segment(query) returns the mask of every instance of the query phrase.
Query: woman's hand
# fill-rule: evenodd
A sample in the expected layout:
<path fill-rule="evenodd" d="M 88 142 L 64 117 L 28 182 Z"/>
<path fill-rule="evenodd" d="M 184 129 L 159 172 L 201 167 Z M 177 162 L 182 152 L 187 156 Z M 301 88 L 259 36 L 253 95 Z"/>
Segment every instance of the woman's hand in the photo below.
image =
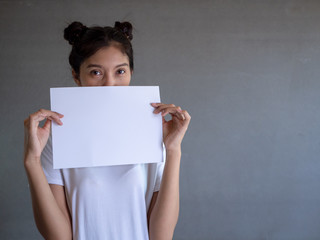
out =
<path fill-rule="evenodd" d="M 155 108 L 154 113 L 157 114 L 161 112 L 163 124 L 163 141 L 167 150 L 180 150 L 181 146 L 181 143 L 190 122 L 191 117 L 187 111 L 180 108 L 172 104 L 154 103 L 150 104 Z M 172 120 L 166 121 L 164 117 L 168 114 L 172 115 Z"/>
<path fill-rule="evenodd" d="M 32 114 L 26 119 L 24 120 L 25 132 L 24 151 L 24 155 L 25 161 L 29 160 L 35 160 L 40 162 L 41 153 L 45 146 L 48 140 L 50 133 L 50 127 L 51 121 L 53 121 L 60 125 L 63 125 L 60 119 L 64 115 L 44 109 L 40 109 L 40 110 Z M 39 123 L 46 118 L 46 121 L 43 127 L 39 127 Z"/>

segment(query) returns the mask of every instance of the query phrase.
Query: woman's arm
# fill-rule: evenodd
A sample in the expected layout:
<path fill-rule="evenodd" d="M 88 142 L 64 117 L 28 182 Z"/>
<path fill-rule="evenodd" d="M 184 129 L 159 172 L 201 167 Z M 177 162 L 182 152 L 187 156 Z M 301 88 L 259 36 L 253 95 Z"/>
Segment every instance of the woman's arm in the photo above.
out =
<path fill-rule="evenodd" d="M 162 179 L 160 188 L 159 192 L 155 193 L 153 209 L 150 209 L 149 218 L 149 235 L 151 240 L 166 239 L 172 239 L 174 231 L 176 225 L 178 220 L 179 210 L 179 177 L 180 159 L 180 155 L 178 152 L 175 156 L 175 153 L 167 155 L 167 156 Z"/>
<path fill-rule="evenodd" d="M 159 192 L 154 194 L 150 206 L 148 214 L 149 218 L 149 235 L 151 240 L 159 240 L 166 239 L 164 240 L 172 239 L 175 227 L 178 220 L 179 210 L 179 177 L 181 153 L 181 143 L 189 124 L 191 118 L 187 111 L 181 109 L 181 108 L 174 105 L 167 105 L 159 103 L 157 104 L 151 104 L 156 108 L 154 112 L 157 113 L 161 113 L 163 117 L 163 138 L 166 149 L 166 160 Z M 171 113 L 172 119 L 168 122 L 164 120 L 164 116 Z"/>
<path fill-rule="evenodd" d="M 50 132 L 50 124 L 52 120 L 61 125 L 60 119 L 63 115 L 43 109 L 31 115 L 25 121 L 25 145 L 24 164 L 29 183 L 35 220 L 37 226 L 39 231 L 45 239 L 72 239 L 72 231 L 70 218 L 65 199 L 65 194 L 62 186 L 55 186 L 53 185 L 50 187 L 45 176 L 41 164 L 40 157 L 43 149 L 47 142 Z M 47 119 L 43 127 L 39 127 L 39 122 L 45 119 Z"/>

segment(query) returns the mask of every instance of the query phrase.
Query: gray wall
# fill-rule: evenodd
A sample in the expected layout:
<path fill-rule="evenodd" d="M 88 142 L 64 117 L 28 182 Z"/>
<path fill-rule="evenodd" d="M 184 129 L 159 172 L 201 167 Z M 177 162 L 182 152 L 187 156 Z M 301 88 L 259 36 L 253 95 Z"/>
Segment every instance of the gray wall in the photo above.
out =
<path fill-rule="evenodd" d="M 110 25 L 117 20 L 130 20 L 134 25 L 135 72 L 132 85 L 160 85 L 163 102 L 177 104 L 188 110 L 192 116 L 192 122 L 184 141 L 181 171 L 181 212 L 174 239 L 228 239 L 232 240 L 269 239 L 311 240 L 320 238 L 320 80 L 320 27 L 320 1 L 316 0 L 268 0 L 156 1 L 31 1 L 0 1 L 0 102 L 1 110 L 0 159 L 0 239 L 41 239 L 33 221 L 28 185 L 22 162 L 23 146 L 23 119 L 41 107 L 49 108 L 49 87 L 74 86 L 67 60 L 70 47 L 61 35 L 64 27 L 73 20 L 79 20 L 89 25 L 95 24 Z"/>

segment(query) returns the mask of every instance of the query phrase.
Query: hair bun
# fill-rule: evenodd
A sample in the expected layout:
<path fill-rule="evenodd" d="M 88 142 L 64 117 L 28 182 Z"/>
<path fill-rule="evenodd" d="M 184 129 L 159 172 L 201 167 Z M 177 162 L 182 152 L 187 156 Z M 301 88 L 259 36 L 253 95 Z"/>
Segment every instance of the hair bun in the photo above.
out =
<path fill-rule="evenodd" d="M 79 40 L 88 28 L 81 23 L 79 22 L 72 22 L 68 27 L 64 29 L 64 37 L 69 43 L 69 44 L 73 45 L 77 42 L 79 41 Z"/>
<path fill-rule="evenodd" d="M 132 32 L 132 28 L 133 28 L 131 23 L 127 22 L 122 22 L 116 21 L 114 27 L 115 28 L 122 32 L 129 40 L 132 40 L 133 38 Z"/>

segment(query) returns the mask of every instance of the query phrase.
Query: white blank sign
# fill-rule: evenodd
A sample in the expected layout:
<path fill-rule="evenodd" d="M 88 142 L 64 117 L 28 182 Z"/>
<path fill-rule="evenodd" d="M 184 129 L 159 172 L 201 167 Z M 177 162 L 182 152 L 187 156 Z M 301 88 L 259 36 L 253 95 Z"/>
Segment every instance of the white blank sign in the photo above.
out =
<path fill-rule="evenodd" d="M 63 125 L 52 124 L 53 167 L 57 169 L 117 165 L 162 162 L 162 118 L 160 114 L 153 114 L 154 108 L 149 104 L 153 102 L 160 102 L 159 86 L 109 86 L 107 87 L 84 87 L 50 88 L 51 106 L 51 110 L 65 115 L 62 119 Z"/>

